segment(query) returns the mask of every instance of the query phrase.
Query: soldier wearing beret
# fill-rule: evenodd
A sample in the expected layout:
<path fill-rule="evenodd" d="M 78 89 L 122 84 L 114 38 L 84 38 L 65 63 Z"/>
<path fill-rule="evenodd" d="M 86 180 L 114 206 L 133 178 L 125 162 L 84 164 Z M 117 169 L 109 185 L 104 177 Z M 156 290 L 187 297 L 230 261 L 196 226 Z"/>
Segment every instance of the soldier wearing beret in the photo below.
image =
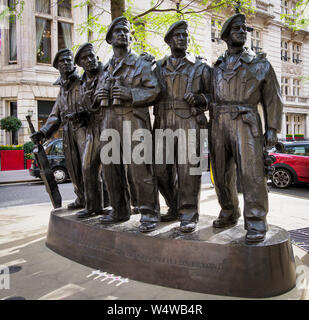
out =
<path fill-rule="evenodd" d="M 210 98 L 210 68 L 203 59 L 187 52 L 189 40 L 188 25 L 186 21 L 178 21 L 170 26 L 165 36 L 164 40 L 170 47 L 171 55 L 165 57 L 157 62 L 156 73 L 160 83 L 162 92 L 154 107 L 155 119 L 154 129 L 170 129 L 174 132 L 179 129 L 183 130 L 187 136 L 190 129 L 195 130 L 196 138 L 196 155 L 199 156 L 200 152 L 200 129 L 206 128 L 206 118 L 203 112 L 207 109 Z M 190 169 L 199 166 L 190 162 L 190 155 L 185 155 L 186 159 L 184 164 L 179 160 L 180 139 L 175 139 L 173 143 L 173 148 L 169 145 L 163 145 L 163 164 L 156 164 L 156 172 L 159 190 L 164 197 L 169 209 L 167 214 L 161 217 L 162 221 L 180 220 L 180 230 L 183 232 L 191 232 L 195 230 L 199 217 L 199 197 L 201 181 L 201 175 L 190 175 Z M 167 163 L 166 157 L 173 159 L 173 164 Z M 156 148 L 156 152 L 162 153 L 157 142 Z"/>
<path fill-rule="evenodd" d="M 151 62 L 138 55 L 130 48 L 131 38 L 129 21 L 124 17 L 117 17 L 110 25 L 106 35 L 106 40 L 113 48 L 113 56 L 104 67 L 104 77 L 102 81 L 102 87 L 97 96 L 105 102 L 103 107 L 104 117 L 102 129 L 113 129 L 120 133 L 120 164 L 111 163 L 103 165 L 104 177 L 113 209 L 111 214 L 101 217 L 101 223 L 106 224 L 129 220 L 131 211 L 127 184 L 134 193 L 141 216 L 139 231 L 148 232 L 155 229 L 159 220 L 159 213 L 157 209 L 157 192 L 153 168 L 151 164 L 137 164 L 133 161 L 129 164 L 122 164 L 123 146 L 129 142 L 123 140 L 123 121 L 130 122 L 132 133 L 137 129 L 146 129 L 151 130 L 149 107 L 154 102 L 160 91 L 158 82 L 153 72 Z M 132 141 L 132 150 L 138 142 Z"/>
<path fill-rule="evenodd" d="M 221 209 L 219 216 L 213 223 L 214 228 L 223 228 L 236 224 L 240 216 L 240 212 L 236 186 L 236 166 L 240 177 L 240 181 L 244 196 L 244 214 L 247 244 L 263 241 L 267 230 L 266 215 L 268 211 L 268 197 L 264 172 L 263 145 L 269 147 L 274 145 L 277 141 L 277 132 L 281 130 L 282 102 L 279 85 L 274 71 L 265 54 L 261 53 L 256 54 L 244 46 L 247 36 L 247 31 L 253 30 L 246 25 L 246 20 L 244 14 L 236 14 L 228 19 L 223 26 L 221 33 L 221 37 L 227 44 L 228 49 L 223 56 L 219 57 L 214 67 L 214 103 L 211 109 L 210 148 L 216 190 Z M 262 104 L 265 122 L 265 135 L 263 135 L 261 121 L 257 108 L 258 103 Z"/>
<path fill-rule="evenodd" d="M 49 139 L 62 125 L 63 129 L 63 145 L 66 163 L 69 174 L 74 187 L 74 191 L 77 197 L 76 200 L 68 205 L 68 209 L 72 210 L 77 209 L 84 208 L 85 204 L 83 179 L 82 176 L 82 159 L 86 137 L 86 133 L 83 121 L 83 108 L 80 104 L 80 79 L 73 62 L 73 55 L 72 51 L 66 48 L 59 51 L 54 58 L 53 65 L 60 73 L 60 77 L 55 84 L 60 86 L 60 92 L 45 125 L 38 131 L 31 135 L 32 139 L 39 141 L 45 138 Z"/>
<path fill-rule="evenodd" d="M 101 124 L 103 119 L 103 115 L 100 106 L 100 102 L 95 95 L 99 80 L 103 72 L 103 68 L 102 64 L 96 57 L 93 45 L 90 43 L 85 43 L 78 48 L 74 60 L 76 64 L 84 69 L 84 73 L 81 79 L 81 104 L 86 111 L 87 109 L 87 119 L 86 138 L 84 154 L 82 166 L 83 168 L 83 173 L 85 197 L 85 208 L 77 213 L 78 218 L 84 218 L 96 214 L 108 213 L 109 209 L 103 207 L 108 207 L 109 205 L 108 195 L 105 188 L 102 177 L 102 167 L 100 157 L 100 144 Z"/>

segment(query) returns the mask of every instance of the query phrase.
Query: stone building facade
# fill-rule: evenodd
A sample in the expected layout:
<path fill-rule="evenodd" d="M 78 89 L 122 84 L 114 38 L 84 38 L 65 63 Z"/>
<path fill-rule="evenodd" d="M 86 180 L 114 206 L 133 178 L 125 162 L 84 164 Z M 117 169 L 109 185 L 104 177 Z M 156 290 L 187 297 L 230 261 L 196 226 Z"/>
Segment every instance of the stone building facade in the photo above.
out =
<path fill-rule="evenodd" d="M 65 0 L 58 3 L 56 0 L 26 0 L 22 19 L 11 19 L 8 28 L 1 31 L 0 74 L 0 118 L 10 115 L 16 115 L 23 123 L 14 142 L 23 143 L 29 140 L 29 131 L 25 116 L 30 113 L 35 127 L 39 128 L 45 121 L 57 96 L 59 88 L 53 85 L 58 76 L 58 72 L 52 67 L 52 60 L 56 52 L 63 47 L 75 46 L 89 40 L 94 40 L 98 38 L 96 34 L 86 33 L 80 34 L 79 27 L 80 23 L 86 20 L 89 13 L 96 14 L 91 7 L 75 7 L 71 5 L 70 0 Z M 254 28 L 253 32 L 249 34 L 247 46 L 252 47 L 256 51 L 262 51 L 266 53 L 275 70 L 280 83 L 284 101 L 284 113 L 282 131 L 279 137 L 284 141 L 287 137 L 300 135 L 309 140 L 309 81 L 305 81 L 303 77 L 309 75 L 309 30 L 303 30 L 294 32 L 284 27 L 280 17 L 281 13 L 292 12 L 294 4 L 293 0 L 256 0 L 255 4 L 256 10 L 255 14 L 248 17 L 248 24 Z M 203 19 L 203 23 L 196 27 L 191 26 L 191 32 L 201 47 L 202 54 L 211 65 L 226 48 L 225 43 L 220 40 L 218 25 L 224 21 L 226 17 L 234 13 L 232 9 L 228 9 L 223 13 L 217 15 L 208 12 Z M 111 53 L 111 48 L 105 43 L 98 48 L 98 55 L 104 63 Z M 136 1 L 136 12 L 141 11 L 150 6 L 150 0 Z M 8 134 L 0 129 L 0 144 L 5 144 L 9 142 Z M 106 13 L 101 16 L 102 24 L 106 25 L 110 24 L 110 16 Z M 162 37 L 155 38 L 153 43 L 164 48 Z M 14 0 L 0 0 L 0 4 L 7 5 Z M 170 1 L 166 6 L 175 6 L 175 1 Z"/>

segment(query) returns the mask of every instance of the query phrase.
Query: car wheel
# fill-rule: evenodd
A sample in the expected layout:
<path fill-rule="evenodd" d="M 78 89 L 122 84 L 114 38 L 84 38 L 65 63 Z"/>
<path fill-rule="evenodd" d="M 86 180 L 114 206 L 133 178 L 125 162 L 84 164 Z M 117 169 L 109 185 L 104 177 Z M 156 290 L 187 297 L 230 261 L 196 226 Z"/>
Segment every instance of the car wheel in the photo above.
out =
<path fill-rule="evenodd" d="M 292 177 L 291 173 L 287 170 L 282 168 L 276 168 L 272 176 L 272 182 L 275 187 L 283 189 L 284 188 L 288 188 L 292 183 Z"/>
<path fill-rule="evenodd" d="M 56 183 L 58 184 L 66 182 L 68 179 L 68 175 L 67 171 L 63 168 L 58 167 L 53 169 L 53 173 L 55 178 Z"/>

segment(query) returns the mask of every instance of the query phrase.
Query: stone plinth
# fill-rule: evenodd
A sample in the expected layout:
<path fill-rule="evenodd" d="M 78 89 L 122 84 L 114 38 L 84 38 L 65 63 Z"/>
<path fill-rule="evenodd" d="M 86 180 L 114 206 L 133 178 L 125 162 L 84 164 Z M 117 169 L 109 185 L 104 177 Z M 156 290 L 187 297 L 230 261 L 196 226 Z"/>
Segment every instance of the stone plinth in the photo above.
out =
<path fill-rule="evenodd" d="M 72 260 L 88 266 L 135 280 L 175 288 L 203 293 L 241 297 L 269 297 L 285 293 L 295 286 L 295 263 L 288 232 L 276 226 L 270 225 L 265 241 L 255 245 L 247 245 L 244 240 L 245 232 L 242 224 L 218 231 L 211 227 L 214 217 L 201 215 L 198 229 L 193 234 L 183 234 L 178 230 L 179 222 L 173 223 L 161 223 L 157 230 L 147 234 L 138 233 L 139 216 L 133 215 L 129 222 L 106 226 L 101 225 L 96 217 L 80 220 L 75 217 L 74 213 L 65 209 L 58 209 L 51 213 L 46 245 L 54 251 Z"/>

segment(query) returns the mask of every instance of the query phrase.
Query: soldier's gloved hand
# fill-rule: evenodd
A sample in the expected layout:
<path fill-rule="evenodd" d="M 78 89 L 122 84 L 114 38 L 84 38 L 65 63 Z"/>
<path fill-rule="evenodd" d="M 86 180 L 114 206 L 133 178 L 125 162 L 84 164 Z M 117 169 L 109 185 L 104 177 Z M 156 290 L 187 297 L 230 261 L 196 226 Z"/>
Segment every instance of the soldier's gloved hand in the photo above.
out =
<path fill-rule="evenodd" d="M 131 89 L 127 88 L 123 86 L 114 86 L 112 89 L 112 95 L 113 99 L 118 99 L 126 101 L 132 101 L 132 96 Z"/>
<path fill-rule="evenodd" d="M 109 90 L 105 88 L 103 88 L 99 89 L 95 94 L 94 97 L 94 101 L 99 103 L 101 101 L 104 99 L 109 99 Z"/>
<path fill-rule="evenodd" d="M 198 94 L 188 93 L 189 94 L 185 94 L 184 98 L 187 103 L 192 107 L 197 107 L 201 106 L 205 104 L 205 100 L 202 96 Z"/>
<path fill-rule="evenodd" d="M 265 134 L 265 146 L 268 147 L 273 147 L 278 141 L 276 129 L 270 128 L 268 128 Z"/>
<path fill-rule="evenodd" d="M 30 139 L 34 142 L 33 143 L 37 144 L 45 138 L 45 136 L 41 131 L 37 131 L 33 133 L 30 135 Z"/>

